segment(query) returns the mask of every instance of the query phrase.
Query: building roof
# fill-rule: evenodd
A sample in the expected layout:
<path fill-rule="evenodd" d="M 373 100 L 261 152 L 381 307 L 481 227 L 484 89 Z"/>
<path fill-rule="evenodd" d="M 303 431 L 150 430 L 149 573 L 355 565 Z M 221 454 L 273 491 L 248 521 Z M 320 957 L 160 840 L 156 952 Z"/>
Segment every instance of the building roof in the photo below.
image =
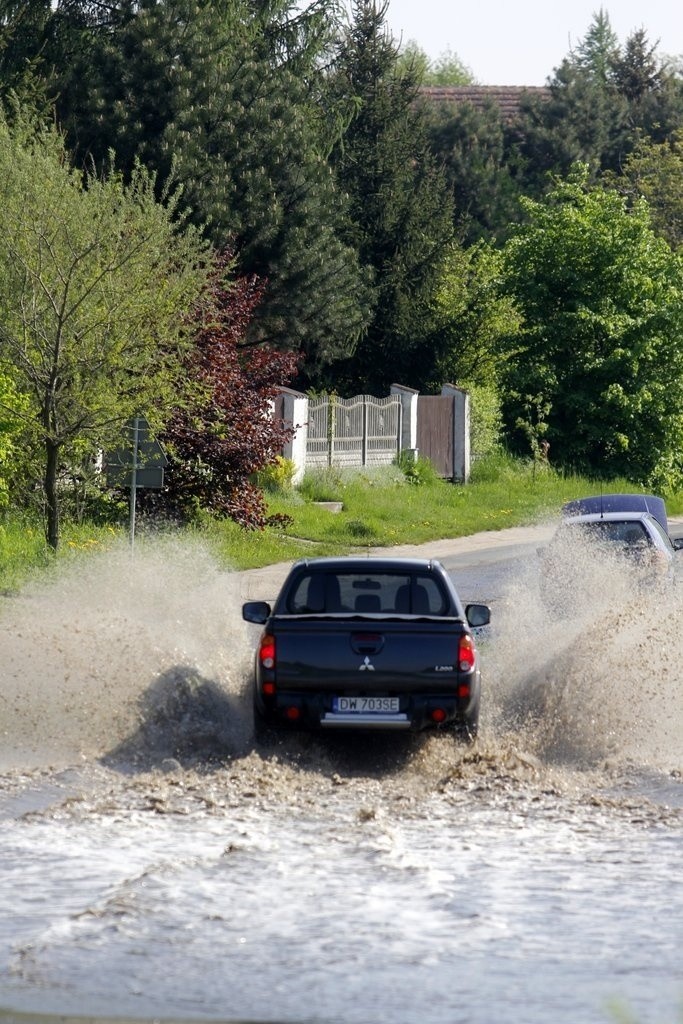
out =
<path fill-rule="evenodd" d="M 545 86 L 494 86 L 467 85 L 463 86 L 421 86 L 420 94 L 431 101 L 458 104 L 468 103 L 477 108 L 482 108 L 493 103 L 498 106 L 504 119 L 513 120 L 519 112 L 522 97 L 529 96 L 545 99 L 550 97 L 550 89 Z"/>

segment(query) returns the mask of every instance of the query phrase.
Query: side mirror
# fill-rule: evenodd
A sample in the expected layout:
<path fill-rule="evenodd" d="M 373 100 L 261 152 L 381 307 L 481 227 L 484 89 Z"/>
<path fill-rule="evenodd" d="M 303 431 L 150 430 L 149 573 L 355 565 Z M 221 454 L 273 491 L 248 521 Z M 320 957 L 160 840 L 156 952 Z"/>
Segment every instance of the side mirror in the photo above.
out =
<path fill-rule="evenodd" d="M 261 625 L 266 622 L 271 613 L 271 607 L 269 603 L 264 601 L 251 601 L 243 604 L 242 609 L 242 616 L 245 621 L 252 623 Z"/>
<path fill-rule="evenodd" d="M 484 604 L 473 603 L 467 605 L 465 610 L 468 623 L 474 628 L 484 626 L 490 623 L 490 607 Z"/>

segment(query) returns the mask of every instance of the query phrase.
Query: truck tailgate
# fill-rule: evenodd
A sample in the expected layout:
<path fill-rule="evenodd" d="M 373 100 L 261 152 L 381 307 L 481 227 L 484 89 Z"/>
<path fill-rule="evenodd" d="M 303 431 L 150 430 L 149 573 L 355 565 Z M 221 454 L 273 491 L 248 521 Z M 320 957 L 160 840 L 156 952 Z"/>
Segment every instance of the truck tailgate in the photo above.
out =
<path fill-rule="evenodd" d="M 424 686 L 425 690 L 447 689 L 453 686 L 457 677 L 458 642 L 466 627 L 458 618 L 405 616 L 388 619 L 359 618 L 341 615 L 328 617 L 304 616 L 276 616 L 271 621 L 271 629 L 276 638 L 277 652 L 277 684 L 279 689 L 349 692 L 408 692 Z"/>

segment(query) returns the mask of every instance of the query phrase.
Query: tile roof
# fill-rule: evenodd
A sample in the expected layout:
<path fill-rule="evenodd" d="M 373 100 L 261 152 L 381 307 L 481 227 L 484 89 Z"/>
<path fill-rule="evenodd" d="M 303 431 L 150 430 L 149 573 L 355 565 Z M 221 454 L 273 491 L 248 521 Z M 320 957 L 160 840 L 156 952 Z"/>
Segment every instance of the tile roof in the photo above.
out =
<path fill-rule="evenodd" d="M 498 106 L 504 119 L 511 120 L 518 114 L 522 97 L 529 96 L 544 98 L 550 98 L 550 89 L 545 86 L 494 86 L 467 85 L 463 86 L 421 86 L 420 94 L 431 101 L 456 103 L 457 104 L 468 103 L 477 108 L 482 108 L 492 103 Z"/>

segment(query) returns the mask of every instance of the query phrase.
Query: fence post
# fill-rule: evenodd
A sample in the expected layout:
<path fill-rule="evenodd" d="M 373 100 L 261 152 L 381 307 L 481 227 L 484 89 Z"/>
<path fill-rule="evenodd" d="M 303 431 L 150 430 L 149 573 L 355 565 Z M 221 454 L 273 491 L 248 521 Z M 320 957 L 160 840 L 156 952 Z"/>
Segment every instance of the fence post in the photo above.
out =
<path fill-rule="evenodd" d="M 308 398 L 305 394 L 282 387 L 281 392 L 283 400 L 283 414 L 282 418 L 285 423 L 294 427 L 295 432 L 291 440 L 285 443 L 282 452 L 283 457 L 292 461 L 295 467 L 292 481 L 295 485 L 301 482 L 306 468 L 306 456 L 308 425 Z"/>
<path fill-rule="evenodd" d="M 328 466 L 333 465 L 335 434 L 336 436 L 336 412 L 335 395 L 328 395 L 328 403 L 327 410 L 328 414 L 327 421 L 328 462 Z"/>
<path fill-rule="evenodd" d="M 440 394 L 453 396 L 454 400 L 453 473 L 453 479 L 463 483 L 467 483 L 470 475 L 470 396 L 468 392 L 454 385 L 444 383 Z"/>
<path fill-rule="evenodd" d="M 367 464 L 368 436 L 368 396 L 363 395 L 362 408 L 362 429 L 361 452 L 361 463 L 364 468 Z"/>
<path fill-rule="evenodd" d="M 401 403 L 401 435 L 399 441 L 399 451 L 410 450 L 417 456 L 417 421 L 418 391 L 399 384 L 392 384 L 390 388 L 390 394 L 399 396 Z"/>

